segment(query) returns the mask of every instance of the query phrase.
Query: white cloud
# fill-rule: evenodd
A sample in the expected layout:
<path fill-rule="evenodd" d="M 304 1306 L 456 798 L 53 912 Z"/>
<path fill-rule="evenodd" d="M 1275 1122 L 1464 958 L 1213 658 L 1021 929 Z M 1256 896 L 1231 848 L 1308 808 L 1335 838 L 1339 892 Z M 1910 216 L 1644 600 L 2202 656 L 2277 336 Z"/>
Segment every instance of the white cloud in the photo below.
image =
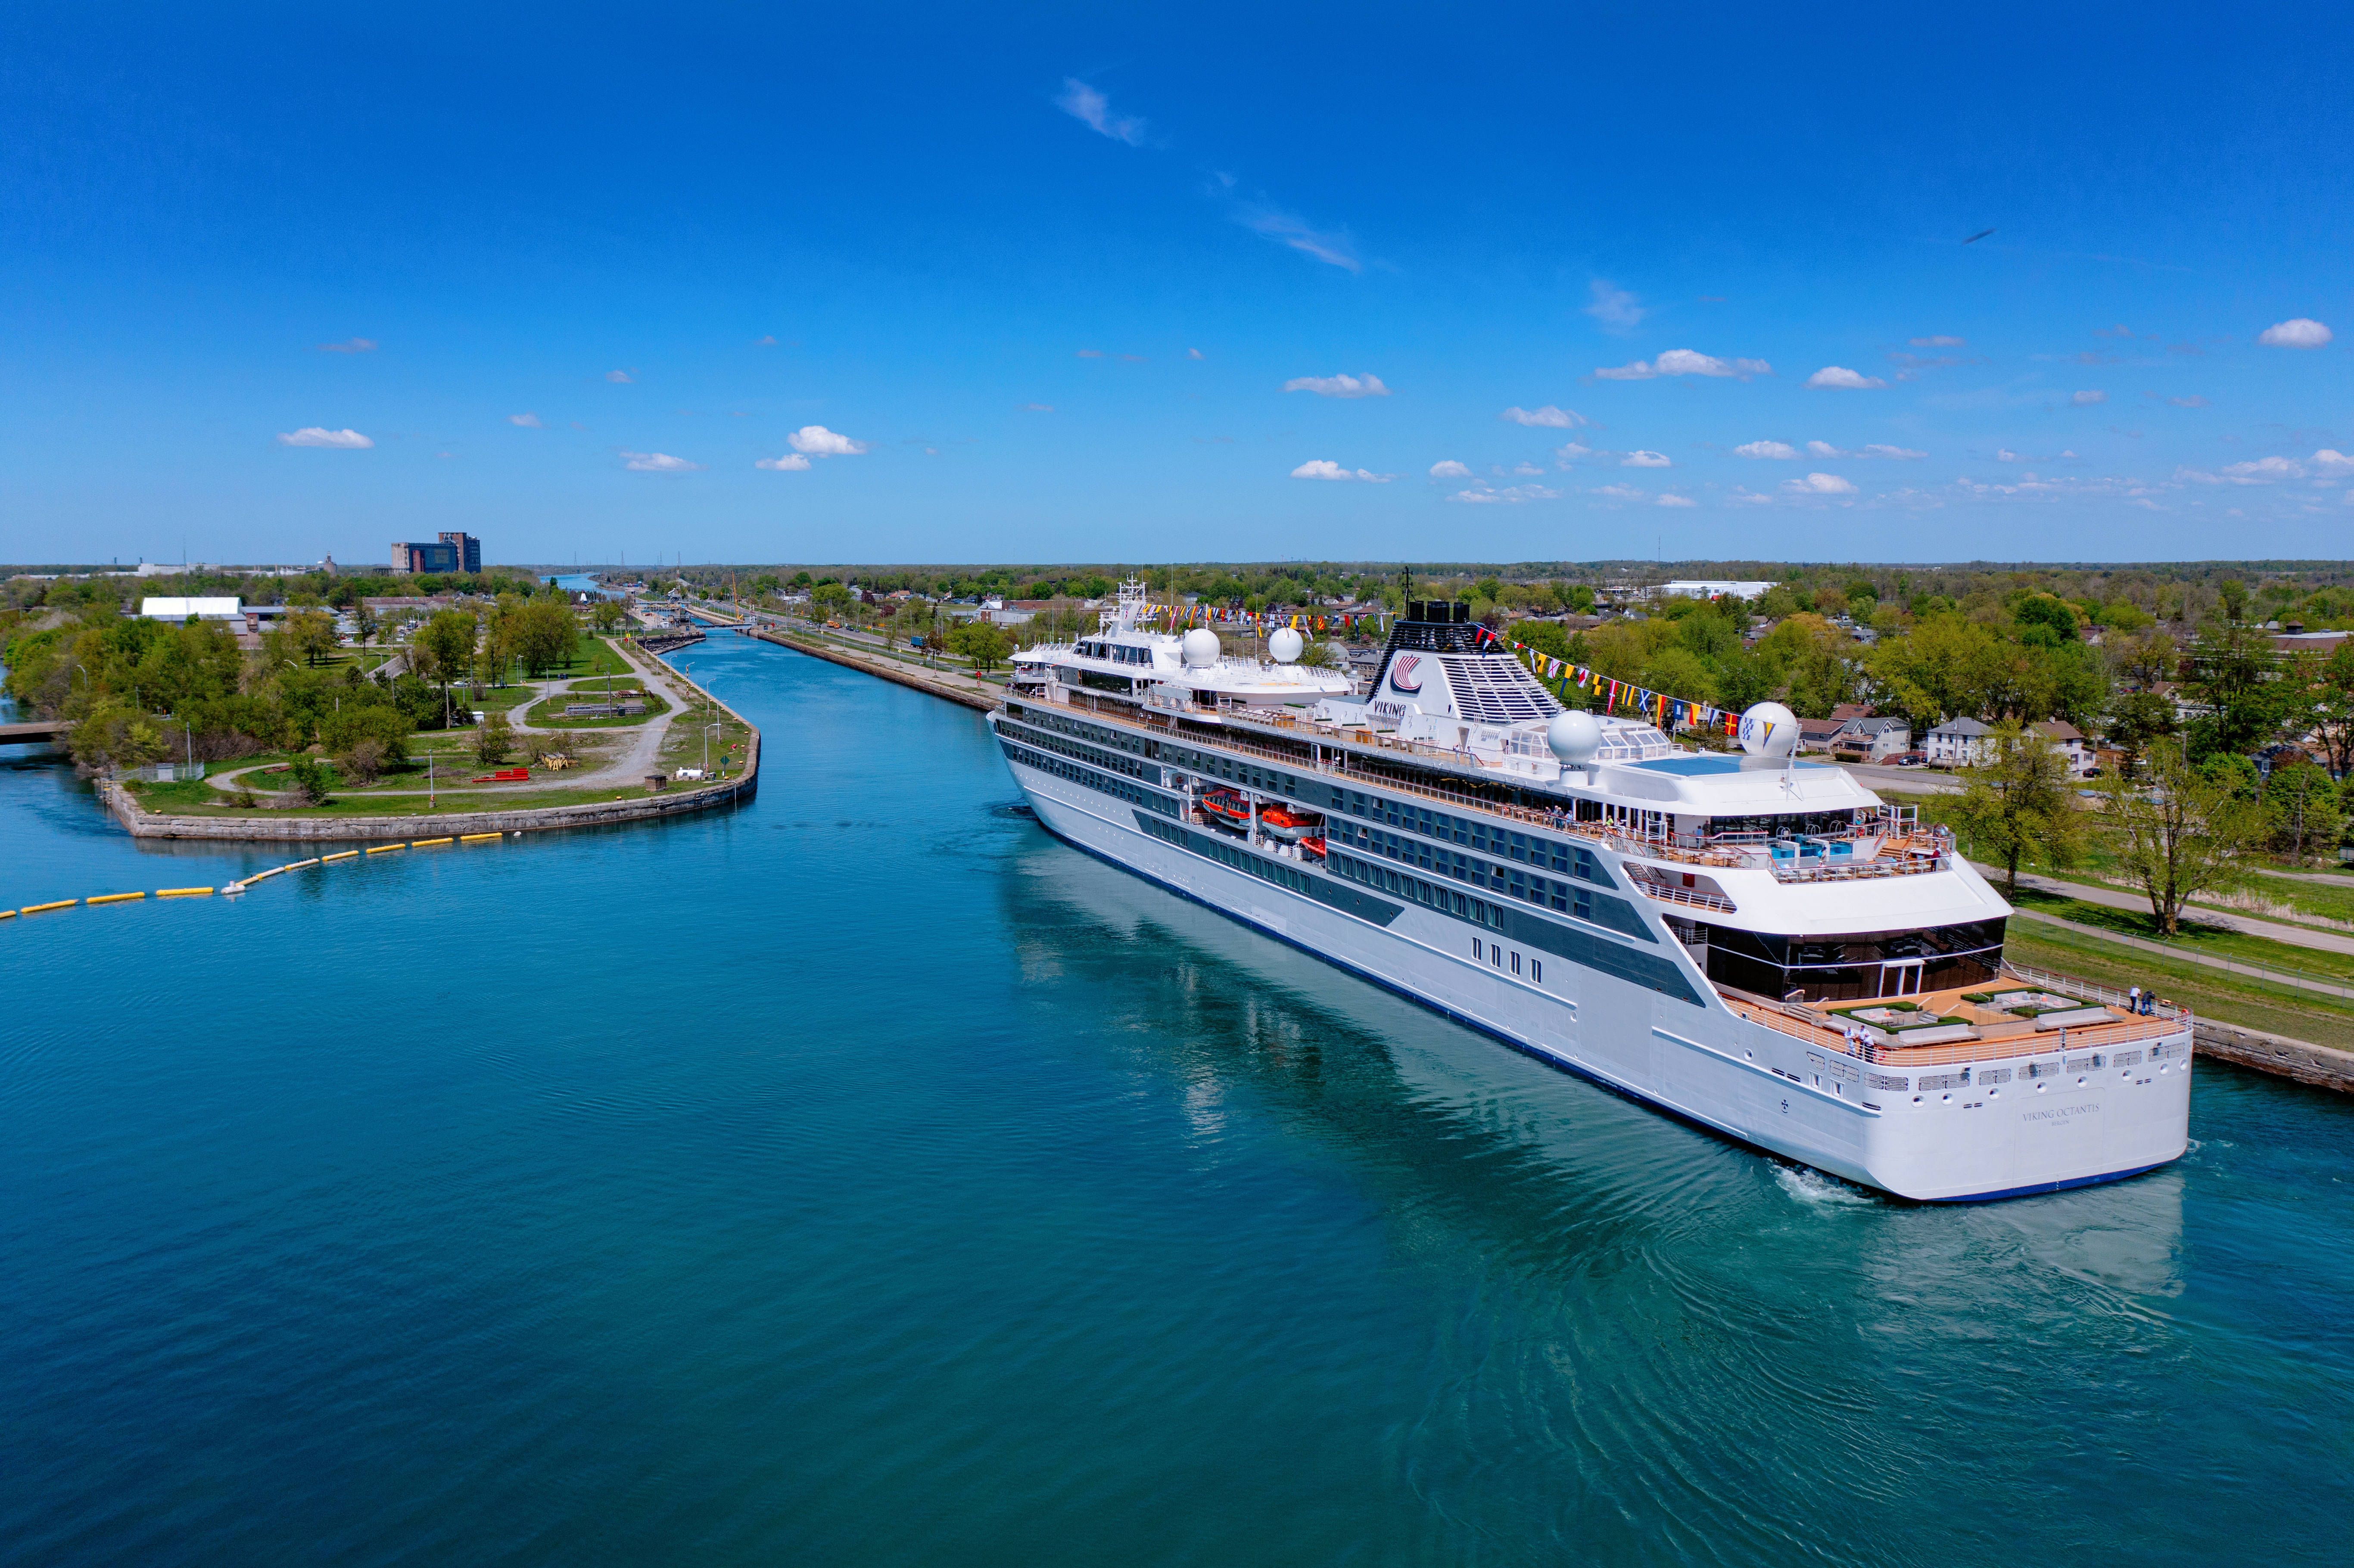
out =
<path fill-rule="evenodd" d="M 1843 477 L 1823 472 L 1811 472 L 1802 480 L 1796 479 L 1785 482 L 1782 489 L 1793 494 L 1840 495 L 1856 493 L 1856 487 Z"/>
<path fill-rule="evenodd" d="M 624 460 L 625 469 L 631 471 L 656 472 L 680 472 L 699 470 L 703 465 L 668 454 L 657 452 L 638 452 L 623 450 L 619 453 Z"/>
<path fill-rule="evenodd" d="M 1255 207 L 1245 210 L 1237 220 L 1253 231 L 1319 260 L 1355 273 L 1363 272 L 1363 263 L 1355 254 L 1353 243 L 1347 235 L 1319 231 L 1296 216 L 1275 208 Z"/>
<path fill-rule="evenodd" d="M 345 342 L 323 344 L 317 345 L 319 351 L 340 354 L 358 354 L 371 352 L 378 348 L 376 341 L 356 336 Z"/>
<path fill-rule="evenodd" d="M 372 448 L 375 443 L 371 439 L 351 429 L 331 429 L 321 427 L 307 427 L 290 432 L 280 433 L 275 439 L 282 445 L 293 447 L 357 450 Z"/>
<path fill-rule="evenodd" d="M 1310 391 L 1320 397 L 1347 399 L 1390 396 L 1391 392 L 1377 376 L 1368 373 L 1362 376 L 1341 374 L 1327 377 L 1316 376 L 1295 377 L 1286 382 L 1282 389 L 1287 392 Z"/>
<path fill-rule="evenodd" d="M 756 468 L 774 471 L 808 471 L 811 466 L 810 459 L 798 453 L 789 453 L 777 458 L 766 458 L 756 461 Z"/>
<path fill-rule="evenodd" d="M 2072 405 L 2080 407 L 2095 405 L 2105 403 L 2107 397 L 2105 391 L 2094 389 L 2075 391 L 2073 395 L 2071 400 Z"/>
<path fill-rule="evenodd" d="M 1569 429 L 1582 427 L 1591 422 L 1575 412 L 1549 405 L 1532 410 L 1514 406 L 1504 410 L 1498 416 L 1500 419 L 1527 427 Z"/>
<path fill-rule="evenodd" d="M 1464 490 L 1447 497 L 1450 502 L 1475 504 L 1513 504 L 1562 498 L 1560 491 L 1539 485 L 1522 485 L 1500 489 L 1483 488 Z"/>
<path fill-rule="evenodd" d="M 859 455 L 870 450 L 867 443 L 854 440 L 820 425 L 810 425 L 788 435 L 787 442 L 796 452 L 818 458 Z"/>
<path fill-rule="evenodd" d="M 1751 491 L 1743 486 L 1736 486 L 1727 498 L 1728 504 L 1750 505 L 1773 505 L 1773 498 L 1766 494 Z"/>
<path fill-rule="evenodd" d="M 1311 460 L 1294 469 L 1288 476 L 1294 479 L 1383 483 L 1390 482 L 1394 476 L 1377 474 L 1363 469 L 1349 470 L 1330 460 Z"/>
<path fill-rule="evenodd" d="M 1772 374 L 1770 364 L 1765 361 L 1742 358 L 1727 361 L 1687 349 L 1668 350 L 1650 362 L 1638 360 L 1619 367 L 1599 367 L 1593 373 L 1599 378 L 1616 380 L 1641 380 L 1662 376 L 1693 375 L 1715 377 L 1736 377 L 1745 380 L 1754 376 Z"/>
<path fill-rule="evenodd" d="M 621 369 L 614 369 L 606 373 L 605 378 L 609 383 L 619 384 L 631 384 L 634 379 L 630 373 Z"/>
<path fill-rule="evenodd" d="M 2327 325 L 2310 318 L 2295 318 L 2274 324 L 2259 334 L 2258 342 L 2264 345 L 2316 350 L 2331 343 L 2334 334 Z"/>
<path fill-rule="evenodd" d="M 1617 501 L 1637 501 L 1649 499 L 1649 493 L 1632 485 L 1614 484 L 1593 488 L 1588 493 Z"/>
<path fill-rule="evenodd" d="M 1129 145 L 1140 145 L 1145 138 L 1146 123 L 1141 118 L 1112 115 L 1105 94 L 1076 79 L 1066 79 L 1063 93 L 1055 100 L 1055 105 L 1099 133 Z"/>
<path fill-rule="evenodd" d="M 2261 459 L 2227 465 L 2220 472 L 2238 483 L 2267 483 L 2305 477 L 2305 469 L 2294 461 L 2279 456 L 2268 456 Z"/>
<path fill-rule="evenodd" d="M 1202 351 L 1197 348 L 1190 348 L 1186 350 L 1187 357 L 1195 360 L 1202 360 L 1206 357 Z"/>
<path fill-rule="evenodd" d="M 1471 471 L 1466 464 L 1455 460 L 1444 460 L 1432 465 L 1429 471 L 1430 477 L 1444 479 L 1469 479 L 1472 477 Z"/>
<path fill-rule="evenodd" d="M 1643 468 L 1664 468 L 1672 466 L 1670 460 L 1663 454 L 1654 451 L 1638 450 L 1626 454 L 1621 460 L 1619 466 Z"/>
<path fill-rule="evenodd" d="M 1911 347 L 1954 348 L 1967 346 L 1967 342 L 1963 337 L 1949 335 L 1935 335 L 1924 337 L 1914 337 L 1908 341 Z"/>
<path fill-rule="evenodd" d="M 1916 461 L 1925 459 L 1928 455 L 1925 450 L 1907 449 L 1892 445 L 1875 443 L 1866 445 L 1858 455 L 1865 457 L 1903 461 Z"/>
<path fill-rule="evenodd" d="M 1787 461 L 1797 459 L 1800 455 L 1797 449 L 1780 440 L 1761 440 L 1738 446 L 1733 449 L 1734 455 L 1748 459 Z"/>
<path fill-rule="evenodd" d="M 2172 397 L 2168 400 L 2173 406 L 2189 408 L 2202 408 L 2210 406 L 2209 401 L 2203 396 L 2192 395 L 2191 396 Z"/>
<path fill-rule="evenodd" d="M 1809 388 L 1825 389 L 1882 389 L 1887 384 L 1880 378 L 1865 376 L 1851 369 L 1836 366 L 1827 366 L 1813 373 L 1803 385 Z"/>
<path fill-rule="evenodd" d="M 1089 348 L 1084 348 L 1076 352 L 1075 357 L 1098 359 L 1105 357 L 1104 351 Z"/>
<path fill-rule="evenodd" d="M 1808 455 L 1819 459 L 1843 459 L 1852 455 L 1825 441 L 1815 440 L 1808 442 Z"/>
<path fill-rule="evenodd" d="M 535 413 L 526 413 L 507 416 L 508 422 L 518 427 L 529 429 L 544 429 L 543 423 Z"/>
<path fill-rule="evenodd" d="M 1048 412 L 1055 411 L 1053 406 L 1041 403 L 1030 403 L 1021 406 L 1023 411 Z"/>
<path fill-rule="evenodd" d="M 754 346 L 778 346 L 778 339 L 771 334 L 754 341 Z"/>
<path fill-rule="evenodd" d="M 2354 457 L 2326 447 L 2316 450 L 2310 461 L 2316 471 L 2326 477 L 2343 477 L 2354 474 Z"/>
<path fill-rule="evenodd" d="M 1658 497 L 1656 504 L 1664 507 L 1695 507 L 1699 503 L 1691 498 L 1673 493 L 1662 493 Z"/>
<path fill-rule="evenodd" d="M 1606 329 L 1615 332 L 1629 331 L 1639 323 L 1648 313 L 1638 302 L 1638 296 L 1597 278 L 1591 282 L 1592 302 L 1584 310 Z"/>
<path fill-rule="evenodd" d="M 1544 471 L 1532 463 L 1523 461 L 1515 465 L 1511 471 L 1514 476 L 1522 477 L 1541 477 Z"/>

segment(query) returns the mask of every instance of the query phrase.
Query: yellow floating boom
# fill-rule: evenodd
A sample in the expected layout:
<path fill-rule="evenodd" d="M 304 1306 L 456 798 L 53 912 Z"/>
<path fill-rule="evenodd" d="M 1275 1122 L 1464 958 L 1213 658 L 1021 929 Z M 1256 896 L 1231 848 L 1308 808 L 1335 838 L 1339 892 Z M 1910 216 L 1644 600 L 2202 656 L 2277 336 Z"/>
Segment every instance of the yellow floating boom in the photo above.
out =
<path fill-rule="evenodd" d="M 404 843 L 394 843 L 385 845 L 369 847 L 365 853 L 369 855 L 384 853 L 389 853 L 408 849 L 408 845 Z"/>
<path fill-rule="evenodd" d="M 356 850 L 319 856 L 320 863 L 323 863 L 348 858 L 357 857 L 362 852 Z"/>
<path fill-rule="evenodd" d="M 493 841 L 503 838 L 502 832 L 489 832 L 461 835 L 461 842 L 470 842 Z"/>
<path fill-rule="evenodd" d="M 75 899 L 67 899 L 22 907 L 18 913 L 27 915 L 73 906 L 80 901 Z"/>
<path fill-rule="evenodd" d="M 143 892 L 133 892 L 99 895 L 93 895 L 86 900 L 87 904 L 93 906 L 143 899 L 147 895 Z"/>
<path fill-rule="evenodd" d="M 160 898 L 207 895 L 211 895 L 217 890 L 209 886 L 158 889 L 155 895 Z"/>

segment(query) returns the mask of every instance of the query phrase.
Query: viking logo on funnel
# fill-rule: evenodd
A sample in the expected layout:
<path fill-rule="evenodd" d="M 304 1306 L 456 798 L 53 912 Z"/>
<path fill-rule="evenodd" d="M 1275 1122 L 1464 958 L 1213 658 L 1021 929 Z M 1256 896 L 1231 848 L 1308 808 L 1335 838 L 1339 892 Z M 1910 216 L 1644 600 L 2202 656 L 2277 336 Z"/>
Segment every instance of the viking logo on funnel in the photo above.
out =
<path fill-rule="evenodd" d="M 1419 662 L 1418 655 L 1408 654 L 1398 659 L 1392 670 L 1390 683 L 1393 688 L 1401 693 L 1415 694 L 1419 692 L 1421 683 L 1416 672 Z"/>

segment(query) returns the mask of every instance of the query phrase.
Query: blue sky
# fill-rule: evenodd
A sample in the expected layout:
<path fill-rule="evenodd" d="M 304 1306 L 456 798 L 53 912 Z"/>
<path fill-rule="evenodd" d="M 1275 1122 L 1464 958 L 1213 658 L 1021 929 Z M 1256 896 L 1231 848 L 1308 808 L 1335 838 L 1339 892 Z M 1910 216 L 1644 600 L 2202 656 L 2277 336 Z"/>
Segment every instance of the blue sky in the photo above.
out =
<path fill-rule="evenodd" d="M 2342 78 L 2354 24 L 2348 9 L 1978 8 L 1927 22 L 1878 6 L 1503 9 L 917 6 L 853 16 L 819 7 L 242 9 L 230 18 L 89 4 L 13 8 L 0 23 L 0 558 L 379 559 L 388 540 L 466 527 L 496 560 L 885 560 L 1708 556 L 1895 559 L 2342 556 L 2354 516 L 2354 120 Z"/>

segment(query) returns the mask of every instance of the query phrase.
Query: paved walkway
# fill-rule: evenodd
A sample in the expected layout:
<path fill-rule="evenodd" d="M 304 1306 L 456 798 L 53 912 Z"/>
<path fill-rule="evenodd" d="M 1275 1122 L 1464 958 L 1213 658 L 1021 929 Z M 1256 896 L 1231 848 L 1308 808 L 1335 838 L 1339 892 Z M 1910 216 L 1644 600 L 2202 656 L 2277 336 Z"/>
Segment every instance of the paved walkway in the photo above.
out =
<path fill-rule="evenodd" d="M 2354 955 L 2354 937 L 2315 931 L 2296 926 L 2188 906 L 2181 912 L 2183 920 L 2274 940 L 2315 950 Z M 2147 898 L 2138 893 L 2107 886 L 2073 883 L 2021 872 L 2019 881 L 2026 887 L 2100 906 L 2146 914 L 2150 910 Z M 1978 870 L 1999 884 L 2000 868 L 1978 863 Z"/>

